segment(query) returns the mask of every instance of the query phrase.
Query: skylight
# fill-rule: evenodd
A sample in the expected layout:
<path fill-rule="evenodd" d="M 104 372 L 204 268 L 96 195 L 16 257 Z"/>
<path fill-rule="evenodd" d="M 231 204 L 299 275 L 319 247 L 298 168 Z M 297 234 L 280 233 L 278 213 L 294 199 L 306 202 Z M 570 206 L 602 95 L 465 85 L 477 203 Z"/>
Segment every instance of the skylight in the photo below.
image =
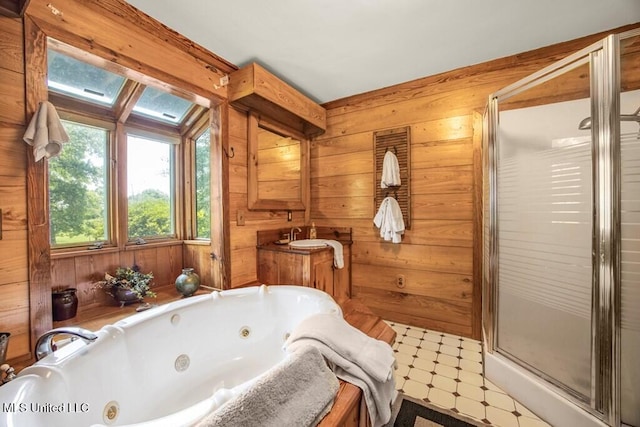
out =
<path fill-rule="evenodd" d="M 133 109 L 133 111 L 146 116 L 173 124 L 179 123 L 184 119 L 185 115 L 194 104 L 184 99 L 168 93 L 160 91 L 151 87 L 147 87 Z"/>
<path fill-rule="evenodd" d="M 122 88 L 125 78 L 121 76 L 83 62 L 49 49 L 48 54 L 48 86 L 50 90 L 84 100 L 89 102 L 112 106 Z"/>

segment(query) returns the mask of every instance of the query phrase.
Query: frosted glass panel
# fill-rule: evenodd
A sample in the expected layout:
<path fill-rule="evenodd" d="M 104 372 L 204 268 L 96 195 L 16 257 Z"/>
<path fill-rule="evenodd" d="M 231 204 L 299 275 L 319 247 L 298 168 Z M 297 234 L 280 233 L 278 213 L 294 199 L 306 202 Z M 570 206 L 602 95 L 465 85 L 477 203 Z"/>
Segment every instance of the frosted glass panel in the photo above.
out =
<path fill-rule="evenodd" d="M 622 421 L 629 425 L 640 426 L 640 237 L 640 154 L 639 123 L 623 121 L 621 125 L 621 271 L 621 301 L 622 305 L 621 322 L 621 371 Z M 640 91 L 621 93 L 621 114 L 632 114 L 640 105 Z"/>
<path fill-rule="evenodd" d="M 497 346 L 499 350 L 519 359 L 557 382 L 570 388 L 587 399 L 591 386 L 591 310 L 592 262 L 591 258 L 592 206 L 591 142 L 589 130 L 578 130 L 578 123 L 590 114 L 589 99 L 583 99 L 500 112 L 497 176 L 498 238 L 498 329 Z"/>

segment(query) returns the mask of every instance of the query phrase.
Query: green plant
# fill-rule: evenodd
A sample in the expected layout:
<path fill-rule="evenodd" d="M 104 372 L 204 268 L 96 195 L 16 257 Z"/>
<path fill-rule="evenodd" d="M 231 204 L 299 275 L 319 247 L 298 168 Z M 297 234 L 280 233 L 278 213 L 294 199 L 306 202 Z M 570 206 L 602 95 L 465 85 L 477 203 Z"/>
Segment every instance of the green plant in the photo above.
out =
<path fill-rule="evenodd" d="M 104 280 L 98 283 L 99 287 L 105 290 L 105 292 L 112 296 L 115 296 L 116 288 L 122 288 L 130 290 L 140 298 L 147 297 L 157 297 L 156 293 L 151 290 L 150 284 L 154 276 L 151 272 L 147 273 L 141 273 L 136 265 L 132 268 L 124 267 L 120 267 L 116 269 L 115 275 L 110 275 L 109 273 L 105 273 Z"/>

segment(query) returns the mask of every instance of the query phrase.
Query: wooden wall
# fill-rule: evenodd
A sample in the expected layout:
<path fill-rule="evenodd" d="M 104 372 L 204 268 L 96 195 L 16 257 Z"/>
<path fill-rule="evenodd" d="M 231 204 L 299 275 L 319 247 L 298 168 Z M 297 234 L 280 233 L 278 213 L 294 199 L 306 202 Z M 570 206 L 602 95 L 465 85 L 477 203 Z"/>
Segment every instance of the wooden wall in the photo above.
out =
<path fill-rule="evenodd" d="M 256 261 L 257 257 L 256 245 L 257 241 L 257 231 L 304 226 L 306 214 L 302 211 L 292 211 L 292 221 L 287 221 L 287 211 L 249 211 L 247 207 L 247 131 L 248 121 L 246 112 L 230 107 L 229 118 L 229 147 L 233 147 L 235 155 L 229 161 L 229 207 L 230 229 L 231 269 L 230 283 L 232 288 L 257 281 Z"/>
<path fill-rule="evenodd" d="M 25 94 L 24 83 L 25 79 L 23 34 L 22 19 L 0 16 L 0 86 L 0 208 L 2 212 L 2 237 L 0 244 L 0 329 L 12 333 L 7 358 L 14 359 L 27 358 L 30 350 L 29 332 L 29 297 L 27 253 L 27 191 L 26 172 L 27 146 L 22 141 L 26 123 L 25 112 Z"/>
<path fill-rule="evenodd" d="M 354 295 L 384 318 L 441 331 L 479 338 L 481 325 L 480 267 L 481 241 L 481 172 L 480 153 L 481 117 L 488 95 L 602 38 L 604 33 L 448 72 L 328 103 L 327 132 L 314 140 L 311 151 L 311 218 L 317 225 L 353 227 L 352 265 L 353 277 L 352 290 Z M 402 244 L 383 243 L 372 223 L 374 213 L 373 132 L 403 126 L 411 126 L 411 230 L 406 231 Z M 404 276 L 405 287 L 397 287 L 398 275 Z"/>

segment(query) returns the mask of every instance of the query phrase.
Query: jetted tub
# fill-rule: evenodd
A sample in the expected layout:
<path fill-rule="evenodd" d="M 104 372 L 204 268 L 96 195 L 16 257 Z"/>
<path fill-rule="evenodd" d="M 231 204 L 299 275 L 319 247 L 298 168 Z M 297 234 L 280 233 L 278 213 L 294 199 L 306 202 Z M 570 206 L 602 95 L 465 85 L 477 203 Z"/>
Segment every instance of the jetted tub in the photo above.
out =
<path fill-rule="evenodd" d="M 20 372 L 16 379 L 0 387 L 0 424 L 11 427 L 70 426 L 190 426 L 251 385 L 257 378 L 286 357 L 282 345 L 294 327 L 306 317 L 316 313 L 333 313 L 342 317 L 341 309 L 328 294 L 311 288 L 292 286 L 263 286 L 217 292 L 184 299 L 131 316 L 97 331 L 98 339 L 89 344 L 76 340 Z"/>

